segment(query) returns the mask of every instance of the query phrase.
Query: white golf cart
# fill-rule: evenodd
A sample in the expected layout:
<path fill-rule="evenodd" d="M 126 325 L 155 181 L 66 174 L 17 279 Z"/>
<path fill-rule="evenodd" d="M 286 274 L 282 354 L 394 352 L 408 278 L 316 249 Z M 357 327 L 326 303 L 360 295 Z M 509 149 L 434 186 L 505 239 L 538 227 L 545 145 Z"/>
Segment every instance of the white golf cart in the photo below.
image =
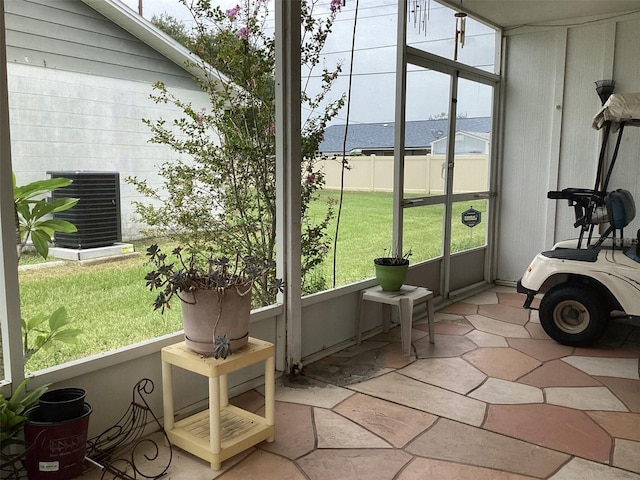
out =
<path fill-rule="evenodd" d="M 566 199 L 575 211 L 575 226 L 580 228 L 580 238 L 557 243 L 552 250 L 540 253 L 535 257 L 518 283 L 517 292 L 528 295 L 523 306 L 530 309 L 535 295 L 543 294 L 539 309 L 540 322 L 546 333 L 560 343 L 573 346 L 583 346 L 593 343 L 602 335 L 612 314 L 640 321 L 640 229 L 633 238 L 624 238 L 623 229 L 634 219 L 636 211 L 632 195 L 626 190 L 607 191 L 625 126 L 640 126 L 640 93 L 627 94 L 612 94 L 595 117 L 593 123 L 594 128 L 604 130 L 596 181 L 594 189 L 571 188 L 548 192 L 549 199 Z M 610 134 L 618 132 L 615 148 L 608 169 L 604 172 L 607 140 Z"/>

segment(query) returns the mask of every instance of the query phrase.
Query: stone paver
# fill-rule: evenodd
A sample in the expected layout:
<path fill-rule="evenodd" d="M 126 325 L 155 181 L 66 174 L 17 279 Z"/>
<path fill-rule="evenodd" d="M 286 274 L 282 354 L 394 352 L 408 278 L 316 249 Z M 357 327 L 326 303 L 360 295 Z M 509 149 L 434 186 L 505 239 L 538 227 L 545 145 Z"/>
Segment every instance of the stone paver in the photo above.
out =
<path fill-rule="evenodd" d="M 632 412 L 640 413 L 640 380 L 634 380 L 621 378 L 603 377 L 597 377 L 597 380 L 608 387 L 610 391 L 616 395 L 626 406 Z"/>
<path fill-rule="evenodd" d="M 545 389 L 547 403 L 557 405 L 583 410 L 620 411 L 628 411 L 623 403 L 617 398 L 605 387 L 553 387 Z"/>
<path fill-rule="evenodd" d="M 478 304 L 467 303 L 467 299 L 466 301 L 454 303 L 439 310 L 439 313 L 446 314 L 454 314 L 461 315 L 465 316 L 477 313 L 478 308 Z"/>
<path fill-rule="evenodd" d="M 262 449 L 288 458 L 288 459 L 293 460 L 307 454 L 315 448 L 316 439 L 313 430 L 313 420 L 312 407 L 293 403 L 276 402 L 275 415 L 275 419 L 278 429 L 275 441 L 271 442 L 264 442 L 261 446 Z M 259 409 L 258 415 L 264 416 L 264 409 Z"/>
<path fill-rule="evenodd" d="M 611 446 L 611 438 L 602 428 L 583 412 L 567 408 L 550 405 L 538 404 L 540 405 L 489 405 L 486 421 L 483 426 L 489 430 L 522 439 L 530 443 L 603 463 L 608 462 Z"/>
<path fill-rule="evenodd" d="M 313 379 L 323 384 L 344 387 L 394 370 L 393 368 L 384 366 L 389 360 L 393 360 L 390 356 L 382 352 L 396 351 L 401 354 L 399 344 L 391 343 L 365 342 L 374 344 L 376 348 L 366 348 L 353 355 L 335 356 L 330 356 L 313 363 L 306 368 L 304 374 L 304 379 Z M 409 355 L 406 360 L 414 360 Z"/>
<path fill-rule="evenodd" d="M 610 412 L 587 412 L 588 415 L 613 437 L 627 439 L 636 441 L 640 441 L 640 414 L 634 413 Z"/>
<path fill-rule="evenodd" d="M 478 313 L 479 315 L 491 318 L 505 322 L 523 326 L 529 321 L 529 311 L 518 307 L 508 306 L 510 305 L 495 304 L 497 305 L 480 305 L 478 308 Z"/>
<path fill-rule="evenodd" d="M 354 390 L 426 412 L 446 418 L 450 418 L 465 423 L 478 426 L 482 423 L 485 413 L 485 403 L 433 386 L 411 379 L 397 373 L 390 373 L 382 377 L 378 377 L 350 387 Z"/>
<path fill-rule="evenodd" d="M 315 451 L 301 459 L 297 463 L 310 480 L 350 480 L 373 479 L 392 479 L 411 459 L 410 455 L 400 450 L 392 449 L 351 449 L 347 450 L 321 449 Z M 270 471 L 266 470 L 263 474 L 262 480 L 266 480 L 265 474 Z"/>
<path fill-rule="evenodd" d="M 527 476 L 480 467 L 449 462 L 425 458 L 416 458 L 405 468 L 397 479 L 400 480 L 422 480 L 426 479 L 443 480 L 459 480 L 463 479 L 484 480 L 532 480 L 536 477 Z"/>
<path fill-rule="evenodd" d="M 513 293 L 512 288 L 509 292 L 509 287 L 504 291 L 496 291 L 499 302 L 502 305 L 508 305 L 513 307 L 522 308 L 523 305 L 526 298 L 527 297 L 523 295 L 518 293 Z"/>
<path fill-rule="evenodd" d="M 429 427 L 437 420 L 436 416 L 410 408 L 373 397 L 361 394 L 355 394 L 334 408 L 334 411 L 359 424 L 384 439 L 396 448 L 400 448 Z"/>
<path fill-rule="evenodd" d="M 635 472 L 640 473 L 640 442 L 636 442 L 622 439 L 615 439 L 614 446 L 613 465 L 617 467 Z"/>
<path fill-rule="evenodd" d="M 591 357 L 624 358 L 633 358 L 638 359 L 640 356 L 640 345 L 636 339 L 635 344 L 632 339 L 629 345 L 618 348 L 599 347 L 597 344 L 589 348 L 576 348 L 574 355 L 578 356 Z M 634 336 L 630 335 L 631 340 Z"/>
<path fill-rule="evenodd" d="M 562 345 L 552 340 L 526 339 L 515 339 L 511 338 L 508 342 L 511 347 L 543 362 L 564 357 L 572 354 L 575 348 Z"/>
<path fill-rule="evenodd" d="M 589 386 L 599 386 L 602 384 L 590 376 L 561 360 L 552 360 L 542 365 L 518 380 L 519 382 L 539 387 L 570 386 L 570 387 Z"/>
<path fill-rule="evenodd" d="M 464 302 L 476 305 L 480 305 L 497 304 L 498 302 L 498 297 L 496 293 L 491 291 L 486 291 L 465 299 Z"/>
<path fill-rule="evenodd" d="M 525 325 L 525 328 L 531 337 L 531 338 L 541 340 L 550 340 L 550 338 L 543 328 L 539 323 L 530 322 Z"/>
<path fill-rule="evenodd" d="M 557 473 L 552 476 L 549 480 L 640 480 L 640 475 L 586 460 L 579 458 L 574 458 L 566 465 L 561 468 Z"/>
<path fill-rule="evenodd" d="M 224 480 L 265 480 L 265 472 L 278 472 L 278 479 L 287 480 L 305 480 L 305 476 L 300 472 L 294 463 L 282 457 L 261 450 L 257 450 L 236 465 L 224 474 Z M 206 478 L 201 476 L 192 476 L 190 477 L 185 477 L 185 479 Z M 174 477 L 168 477 L 173 479 Z"/>
<path fill-rule="evenodd" d="M 443 460 L 512 472 L 541 478 L 545 478 L 569 459 L 568 455 L 544 448 L 528 443 L 484 430 L 448 420 L 442 419 L 428 431 L 409 444 L 406 451 L 418 456 Z"/>
<path fill-rule="evenodd" d="M 477 348 L 475 344 L 464 336 L 452 335 L 444 335 L 436 336 L 435 343 L 430 343 L 428 337 L 424 338 L 413 343 L 418 358 L 456 357 Z"/>
<path fill-rule="evenodd" d="M 245 392 L 230 399 L 230 403 L 243 409 L 251 412 L 255 412 L 264 406 L 264 396 L 255 390 L 250 390 Z"/>
<path fill-rule="evenodd" d="M 465 335 L 465 336 L 475 343 L 478 347 L 508 347 L 507 340 L 502 336 L 497 335 L 480 331 L 481 330 L 474 330 Z"/>
<path fill-rule="evenodd" d="M 276 401 L 297 403 L 325 408 L 331 408 L 354 393 L 346 389 L 318 382 L 312 380 L 304 384 L 293 384 L 283 385 L 283 379 L 277 379 L 276 384 L 275 397 Z"/>
<path fill-rule="evenodd" d="M 606 356 L 625 358 L 640 358 L 640 323 L 626 338 L 623 344 L 619 347 L 613 347 L 612 346 L 613 350 L 609 350 L 614 354 Z"/>
<path fill-rule="evenodd" d="M 545 400 L 541 389 L 534 387 L 517 383 L 494 378 L 488 378 L 486 382 L 475 390 L 469 396 L 488 403 L 495 404 L 522 404 L 541 403 Z"/>
<path fill-rule="evenodd" d="M 473 325 L 477 329 L 484 332 L 502 336 L 504 337 L 521 338 L 530 338 L 530 334 L 523 326 L 504 322 L 499 320 L 497 320 L 480 315 L 470 315 L 466 317 Z"/>
<path fill-rule="evenodd" d="M 404 367 L 415 361 L 416 357 L 412 355 L 408 356 L 404 356 L 400 345 L 396 343 L 391 343 L 378 351 L 380 363 L 380 365 L 386 369 L 399 369 Z"/>
<path fill-rule="evenodd" d="M 528 373 L 538 367 L 541 363 L 535 359 L 516 350 L 510 348 L 489 347 L 485 348 L 479 348 L 464 355 L 463 358 L 472 364 L 477 368 L 489 376 L 505 380 L 509 380 L 513 381 Z"/>
<path fill-rule="evenodd" d="M 334 412 L 316 407 L 314 411 L 318 448 L 392 448 L 388 443 L 356 423 Z"/>
<path fill-rule="evenodd" d="M 436 335 L 446 334 L 447 335 L 463 335 L 473 330 L 475 328 L 466 319 L 462 318 L 441 321 L 434 324 L 434 330 Z M 420 329 L 428 332 L 428 323 L 423 323 L 421 324 L 414 325 L 414 328 Z"/>
<path fill-rule="evenodd" d="M 580 356 L 575 355 L 562 360 L 590 375 L 601 376 L 635 379 L 640 379 L 638 369 L 638 358 L 609 358 Z"/>
<path fill-rule="evenodd" d="M 275 411 L 275 423 L 277 435 L 274 442 L 270 443 L 266 442 L 262 444 L 262 449 L 288 458 L 292 460 L 300 457 L 312 451 L 315 447 L 315 436 L 313 432 L 312 406 L 289 403 L 276 402 Z M 265 415 L 261 411 L 259 415 Z"/>
<path fill-rule="evenodd" d="M 410 365 L 397 372 L 420 381 L 462 394 L 466 394 L 477 387 L 487 378 L 486 375 L 461 358 L 456 357 L 454 358 L 444 358 L 426 359 L 418 360 Z"/>
<path fill-rule="evenodd" d="M 532 323 L 536 324 L 540 324 L 539 313 L 537 310 L 531 310 L 530 314 L 530 318 L 529 322 Z"/>

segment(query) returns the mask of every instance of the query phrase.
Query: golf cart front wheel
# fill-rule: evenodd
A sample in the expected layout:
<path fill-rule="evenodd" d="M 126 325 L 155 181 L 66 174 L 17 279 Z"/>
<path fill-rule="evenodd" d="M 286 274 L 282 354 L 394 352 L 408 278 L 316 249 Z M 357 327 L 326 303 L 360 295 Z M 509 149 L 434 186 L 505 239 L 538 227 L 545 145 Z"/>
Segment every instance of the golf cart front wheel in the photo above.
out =
<path fill-rule="evenodd" d="M 594 342 L 602 335 L 606 327 L 608 318 L 608 311 L 604 305 L 599 299 L 600 295 L 591 288 L 568 285 L 558 285 L 548 292 L 543 298 L 540 304 L 539 316 L 542 327 L 549 336 L 560 343 L 571 346 L 585 346 Z"/>

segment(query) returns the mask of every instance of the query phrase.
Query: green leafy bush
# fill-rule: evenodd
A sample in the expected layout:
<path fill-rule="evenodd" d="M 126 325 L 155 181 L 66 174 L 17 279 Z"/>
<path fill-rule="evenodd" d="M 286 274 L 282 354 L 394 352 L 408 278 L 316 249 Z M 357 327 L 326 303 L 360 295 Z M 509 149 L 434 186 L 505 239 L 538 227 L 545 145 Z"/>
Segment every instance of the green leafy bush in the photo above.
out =
<path fill-rule="evenodd" d="M 65 197 L 52 200 L 41 197 L 57 189 L 65 187 L 71 184 L 72 180 L 65 178 L 55 178 L 35 181 L 23 186 L 17 186 L 15 175 L 13 175 L 13 186 L 18 246 L 18 255 L 20 259 L 30 238 L 37 253 L 44 259 L 48 257 L 49 244 L 56 232 L 72 233 L 77 231 L 76 227 L 71 223 L 65 220 L 51 218 L 51 214 L 68 210 L 77 204 L 78 199 Z M 60 307 L 51 314 L 39 313 L 27 320 L 21 318 L 23 341 L 23 354 L 26 362 L 41 349 L 49 349 L 58 342 L 75 344 L 81 330 L 68 327 L 71 322 L 64 307 Z"/>
<path fill-rule="evenodd" d="M 275 80 L 275 41 L 265 28 L 269 2 L 252 0 L 225 11 L 204 0 L 188 3 L 196 24 L 190 32 L 164 19 L 168 30 L 201 58 L 202 62 L 194 64 L 203 72 L 202 90 L 207 93 L 209 105 L 194 106 L 179 99 L 162 83 L 156 83 L 152 97 L 157 103 L 175 105 L 183 115 L 175 120 L 145 120 L 152 133 L 151 142 L 168 146 L 177 154 L 175 159 L 160 166 L 162 185 L 159 189 L 144 180 L 128 178 L 128 182 L 152 202 L 135 202 L 136 212 L 149 227 L 146 233 L 152 236 L 169 236 L 191 252 L 201 252 L 211 257 L 254 258 L 260 265 L 275 265 L 276 243 Z M 326 97 L 340 70 L 339 64 L 333 71 L 322 67 L 322 84 L 317 93 L 303 92 L 303 107 L 312 112 L 302 126 L 303 141 L 300 162 L 300 177 L 302 193 L 302 262 L 303 288 L 308 275 L 327 255 L 330 243 L 326 230 L 333 213 L 332 205 L 327 205 L 324 217 L 314 221 L 308 214 L 309 203 L 324 185 L 323 173 L 316 168 L 316 152 L 327 124 L 338 112 L 344 102 L 344 96 L 329 102 Z M 333 2 L 325 17 L 314 16 L 315 2 L 302 2 L 302 57 L 307 84 L 313 72 L 321 67 L 320 55 L 339 9 L 339 3 Z M 256 280 L 253 297 L 260 306 L 272 303 L 275 297 L 268 283 Z"/>

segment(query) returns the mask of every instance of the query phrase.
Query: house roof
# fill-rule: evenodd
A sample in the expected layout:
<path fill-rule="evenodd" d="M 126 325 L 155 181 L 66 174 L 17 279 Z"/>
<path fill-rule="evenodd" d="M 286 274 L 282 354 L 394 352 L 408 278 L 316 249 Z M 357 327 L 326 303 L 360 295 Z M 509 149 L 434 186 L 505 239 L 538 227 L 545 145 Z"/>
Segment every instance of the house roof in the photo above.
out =
<path fill-rule="evenodd" d="M 162 55 L 190 73 L 195 77 L 201 80 L 205 80 L 205 74 L 198 64 L 202 64 L 202 60 L 178 42 L 138 14 L 128 6 L 118 0 L 81 0 L 86 4 L 119 26 Z M 216 77 L 225 82 L 230 83 L 227 77 L 216 71 Z M 211 71 L 216 70 L 211 67 Z"/>
<path fill-rule="evenodd" d="M 349 125 L 345 152 L 350 152 L 356 150 L 391 150 L 394 146 L 394 122 L 388 123 L 374 123 Z M 405 149 L 427 148 L 433 141 L 446 136 L 448 128 L 448 119 L 410 121 L 405 124 Z M 318 149 L 324 153 L 339 153 L 343 151 L 345 125 L 331 125 L 325 130 L 324 139 Z M 488 134 L 491 130 L 491 117 L 476 117 L 474 118 L 461 118 L 456 120 L 456 131 L 461 131 L 478 134 Z"/>

